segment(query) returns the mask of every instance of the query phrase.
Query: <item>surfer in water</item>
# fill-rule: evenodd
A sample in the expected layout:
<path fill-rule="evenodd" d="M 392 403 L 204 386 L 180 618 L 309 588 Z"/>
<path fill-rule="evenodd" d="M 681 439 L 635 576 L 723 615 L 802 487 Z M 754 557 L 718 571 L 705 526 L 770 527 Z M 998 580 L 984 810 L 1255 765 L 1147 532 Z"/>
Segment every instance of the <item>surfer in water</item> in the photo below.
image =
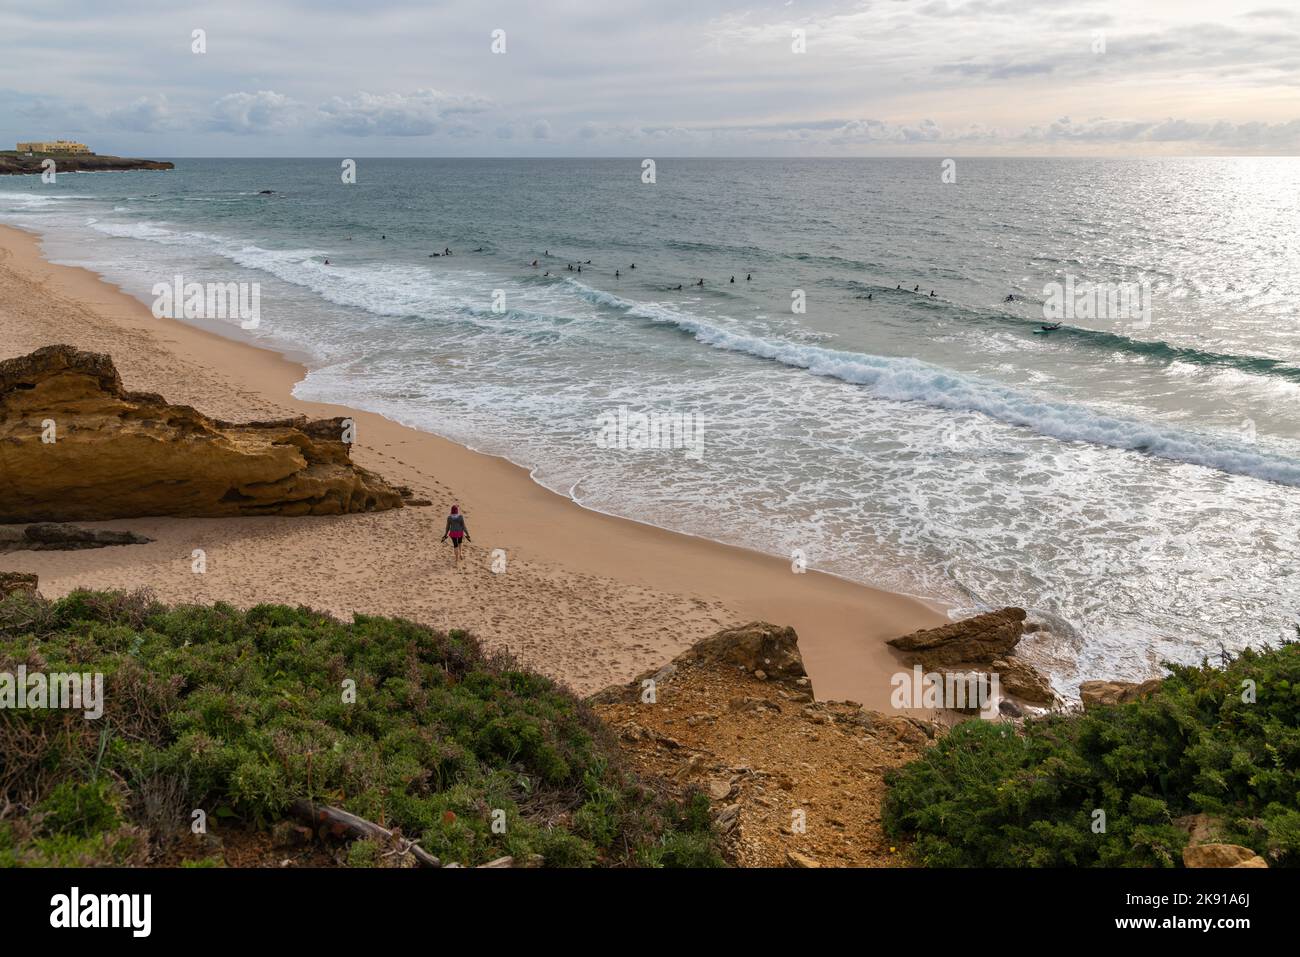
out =
<path fill-rule="evenodd" d="M 1059 330 L 1063 324 L 1059 321 L 1053 323 L 1041 325 L 1040 330 L 1042 332 L 1050 332 Z"/>
<path fill-rule="evenodd" d="M 464 516 L 460 511 L 458 505 L 453 505 L 446 521 L 446 526 L 441 540 L 446 541 L 450 536 L 453 546 L 453 563 L 458 564 L 463 557 L 460 549 L 462 539 L 468 542 L 470 538 Z"/>
<path fill-rule="evenodd" d="M 1002 301 L 1007 302 L 1012 302 L 1015 298 L 1013 294 L 1008 294 L 1006 298 Z"/>

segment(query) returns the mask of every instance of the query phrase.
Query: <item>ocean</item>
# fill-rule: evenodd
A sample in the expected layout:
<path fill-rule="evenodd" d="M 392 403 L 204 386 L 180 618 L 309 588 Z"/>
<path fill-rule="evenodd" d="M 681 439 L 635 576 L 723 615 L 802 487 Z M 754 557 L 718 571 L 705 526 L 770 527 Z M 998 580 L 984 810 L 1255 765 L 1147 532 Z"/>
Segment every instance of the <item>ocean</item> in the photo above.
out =
<path fill-rule="evenodd" d="M 357 160 L 356 183 L 344 183 L 339 159 L 179 159 L 173 172 L 84 174 L 0 179 L 0 221 L 40 231 L 53 260 L 88 267 L 152 304 L 158 282 L 260 283 L 259 326 L 217 322 L 230 334 L 280 349 L 309 365 L 299 397 L 359 406 L 528 467 L 536 481 L 590 508 L 784 557 L 851 579 L 945 603 L 954 615 L 1016 603 L 1052 626 L 1021 646 L 1067 690 L 1086 678 L 1148 678 L 1164 660 L 1187 662 L 1294 634 L 1300 591 L 1293 560 L 1300 534 L 1300 345 L 1296 299 L 1300 277 L 1300 158 L 990 159 L 711 160 L 661 159 L 646 183 L 641 160 Z M 642 448 L 634 424 L 652 413 L 679 429 L 667 448 Z M 1066 291 L 1069 308 L 1056 331 L 1043 331 Z"/>

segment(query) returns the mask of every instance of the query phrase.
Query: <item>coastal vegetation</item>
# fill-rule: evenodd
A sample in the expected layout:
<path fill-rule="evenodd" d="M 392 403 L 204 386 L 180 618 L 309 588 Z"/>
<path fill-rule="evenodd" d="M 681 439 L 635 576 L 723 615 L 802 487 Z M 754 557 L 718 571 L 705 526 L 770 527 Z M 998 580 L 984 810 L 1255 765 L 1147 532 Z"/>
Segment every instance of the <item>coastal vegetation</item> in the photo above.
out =
<path fill-rule="evenodd" d="M 959 724 L 919 759 L 890 774 L 883 818 L 887 832 L 908 845 L 911 860 L 931 867 L 1177 866 L 1193 832 L 1206 831 L 1213 839 L 1251 849 L 1271 866 L 1300 865 L 1300 643 L 1285 640 L 1280 646 L 1242 652 L 1237 658 L 1195 666 L 1165 665 L 1172 672 L 1151 695 L 1138 700 L 1026 720 L 1022 725 L 974 720 Z"/>
<path fill-rule="evenodd" d="M 192 844 L 197 819 L 216 835 L 265 834 L 284 826 L 295 804 L 342 810 L 399 835 L 387 846 L 371 837 L 338 848 L 336 858 L 356 866 L 410 863 L 410 841 L 445 865 L 475 866 L 505 857 L 553 866 L 710 866 L 720 864 L 706 797 L 697 792 L 675 797 L 625 768 L 610 735 L 585 703 L 557 684 L 501 655 L 489 655 L 464 631 L 439 632 L 401 619 L 359 616 L 348 624 L 307 608 L 162 605 L 146 593 L 76 591 L 54 602 L 22 589 L 0 600 L 0 671 L 103 673 L 103 715 L 90 721 L 78 710 L 0 708 L 0 866 L 119 865 L 177 862 L 177 847 Z M 179 854 L 180 864 L 220 863 L 220 856 Z"/>

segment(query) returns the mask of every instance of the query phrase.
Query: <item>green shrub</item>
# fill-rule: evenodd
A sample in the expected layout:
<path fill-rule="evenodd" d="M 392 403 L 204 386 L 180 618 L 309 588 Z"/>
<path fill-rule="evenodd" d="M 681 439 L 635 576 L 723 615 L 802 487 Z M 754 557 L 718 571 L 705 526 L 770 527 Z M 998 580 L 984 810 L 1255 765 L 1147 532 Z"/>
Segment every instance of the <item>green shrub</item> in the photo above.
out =
<path fill-rule="evenodd" d="M 36 810 L 42 817 L 42 822 L 48 830 L 60 832 L 75 837 L 86 837 L 116 828 L 120 822 L 120 801 L 112 792 L 111 784 L 106 780 L 101 779 L 87 783 L 75 783 L 67 780 L 56 786 L 37 806 Z"/>
<path fill-rule="evenodd" d="M 20 821 L 0 821 L 0 864 L 129 863 L 141 861 L 141 841 L 158 852 L 175 831 L 187 829 L 192 808 L 206 808 L 214 825 L 265 828 L 282 817 L 295 799 L 306 798 L 338 806 L 420 841 L 433 855 L 470 866 L 502 856 L 543 855 L 549 865 L 720 865 L 707 813 L 653 795 L 620 766 L 614 742 L 589 708 L 565 689 L 506 658 L 486 656 L 465 632 L 442 633 L 402 620 L 359 615 L 349 625 L 307 608 L 261 605 L 244 612 L 227 605 L 167 607 L 145 595 L 78 591 L 54 603 L 19 595 L 0 601 L 0 662 L 39 662 L 42 669 L 104 673 L 105 714 L 95 722 L 60 711 L 0 711 L 0 801 L 35 809 Z M 367 867 L 388 860 L 368 841 L 349 848 L 348 864 Z"/>
<path fill-rule="evenodd" d="M 378 865 L 381 849 L 373 840 L 363 839 L 352 842 L 348 849 L 348 863 L 349 867 L 366 868 L 372 868 Z"/>
<path fill-rule="evenodd" d="M 1300 645 L 1290 641 L 1277 648 L 1245 652 L 1222 667 L 1166 665 L 1172 673 L 1152 697 L 1116 706 L 1026 720 L 1019 731 L 1011 724 L 975 720 L 959 724 L 920 759 L 889 775 L 883 818 L 888 834 L 911 842 L 911 858 L 928 866 L 1179 866 L 1188 835 L 1172 822 L 1183 815 L 1207 813 L 1217 820 L 1225 840 L 1250 847 L 1276 865 L 1300 865 Z"/>

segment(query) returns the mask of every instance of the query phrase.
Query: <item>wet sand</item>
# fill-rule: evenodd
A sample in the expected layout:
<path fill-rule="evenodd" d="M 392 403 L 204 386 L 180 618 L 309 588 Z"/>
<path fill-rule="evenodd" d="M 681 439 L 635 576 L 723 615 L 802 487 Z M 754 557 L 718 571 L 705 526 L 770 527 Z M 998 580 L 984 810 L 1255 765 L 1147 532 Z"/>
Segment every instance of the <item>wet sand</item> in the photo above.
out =
<path fill-rule="evenodd" d="M 469 629 L 490 648 L 508 648 L 531 666 L 586 694 L 665 662 L 687 646 L 721 628 L 759 618 L 795 628 L 818 699 L 849 699 L 887 711 L 891 674 L 903 669 L 884 640 L 947 620 L 938 610 L 920 601 L 815 572 L 795 574 L 785 560 L 586 510 L 533 482 L 525 469 L 370 413 L 291 397 L 305 367 L 271 351 L 177 321 L 155 318 L 144 304 L 86 270 L 50 264 L 42 256 L 37 236 L 0 226 L 0 359 L 24 354 L 46 344 L 65 343 L 112 356 L 128 389 L 150 391 L 233 421 L 305 414 L 314 417 L 351 416 L 357 423 L 355 461 L 433 501 L 435 506 L 329 518 L 138 519 L 93 523 L 94 527 L 129 529 L 155 540 L 147 545 L 74 552 L 22 552 L 0 555 L 0 569 L 37 572 L 45 595 L 58 596 L 76 587 L 153 589 L 162 600 L 305 604 L 344 617 L 357 613 L 400 615 L 437 627 Z M 473 540 L 460 567 L 453 567 L 450 546 L 439 542 L 450 504 L 463 508 Z M 200 547 L 207 553 L 207 573 L 192 572 L 190 553 Z M 493 572 L 493 552 L 504 550 L 506 570 Z"/>

